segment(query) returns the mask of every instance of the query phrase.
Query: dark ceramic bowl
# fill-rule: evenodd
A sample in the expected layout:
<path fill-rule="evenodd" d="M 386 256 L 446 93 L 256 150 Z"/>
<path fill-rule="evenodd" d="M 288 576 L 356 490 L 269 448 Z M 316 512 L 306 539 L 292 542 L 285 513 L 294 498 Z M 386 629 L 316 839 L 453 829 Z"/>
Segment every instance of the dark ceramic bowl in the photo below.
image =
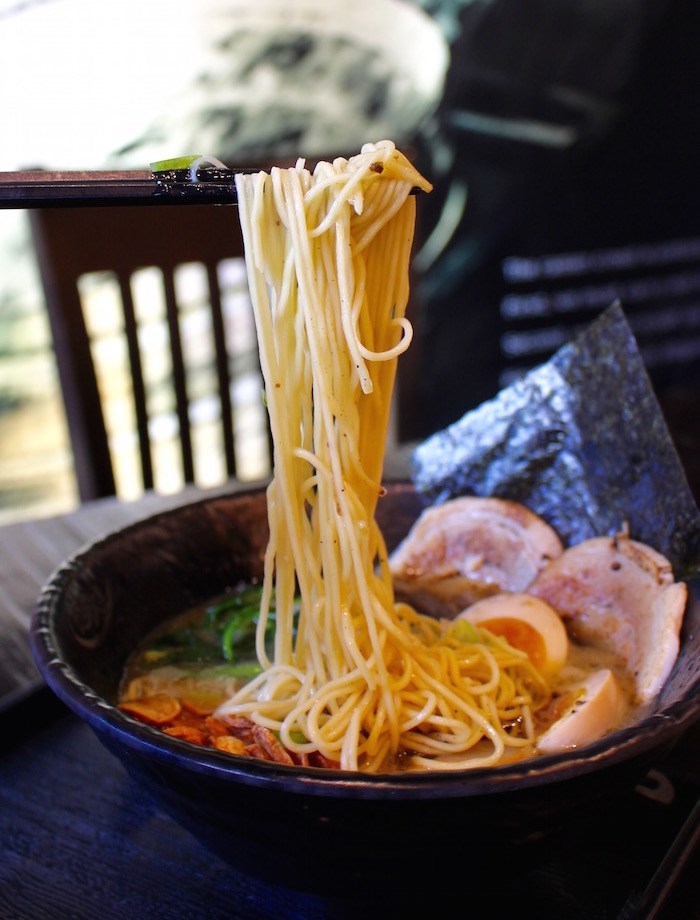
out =
<path fill-rule="evenodd" d="M 133 720 L 113 706 L 126 658 L 145 635 L 163 620 L 218 594 L 241 579 L 260 574 L 267 537 L 265 493 L 258 490 L 209 499 L 162 514 L 115 533 L 75 556 L 56 572 L 41 594 L 32 624 L 31 641 L 38 668 L 55 694 L 88 723 L 103 743 L 174 819 L 235 866 L 257 877 L 295 888 L 321 891 L 406 877 L 406 864 L 420 866 L 421 885 L 497 855 L 501 865 L 508 849 L 528 846 L 634 787 L 653 760 L 669 747 L 700 714 L 700 606 L 693 592 L 685 620 L 680 658 L 658 702 L 642 721 L 579 751 L 496 768 L 460 772 L 390 775 L 369 775 L 287 767 L 192 746 Z M 390 547 L 398 543 L 422 506 L 410 484 L 393 483 L 380 503 L 379 520 Z"/>

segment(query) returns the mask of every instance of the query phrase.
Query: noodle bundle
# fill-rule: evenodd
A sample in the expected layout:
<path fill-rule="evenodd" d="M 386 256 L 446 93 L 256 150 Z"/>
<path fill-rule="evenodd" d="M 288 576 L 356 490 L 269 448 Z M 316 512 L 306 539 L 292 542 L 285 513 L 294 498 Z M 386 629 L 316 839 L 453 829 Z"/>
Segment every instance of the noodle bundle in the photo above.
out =
<path fill-rule="evenodd" d="M 525 654 L 472 628 L 466 637 L 455 624 L 444 624 L 395 601 L 384 542 L 375 519 L 397 360 L 410 344 L 412 331 L 405 315 L 409 292 L 409 262 L 415 224 L 415 187 L 428 191 L 431 187 L 390 141 L 365 145 L 356 157 L 319 163 L 311 173 L 300 160 L 294 168 L 236 176 L 239 210 L 274 448 L 274 473 L 267 495 L 270 536 L 265 559 L 263 596 L 255 650 L 264 670 L 219 709 L 221 718 L 244 715 L 277 732 L 283 744 L 300 758 L 317 752 L 343 769 L 376 772 L 412 767 L 450 769 L 496 764 L 506 752 L 533 744 L 533 713 L 548 701 L 549 689 Z M 276 618 L 274 651 L 266 652 L 265 631 L 273 602 Z"/>

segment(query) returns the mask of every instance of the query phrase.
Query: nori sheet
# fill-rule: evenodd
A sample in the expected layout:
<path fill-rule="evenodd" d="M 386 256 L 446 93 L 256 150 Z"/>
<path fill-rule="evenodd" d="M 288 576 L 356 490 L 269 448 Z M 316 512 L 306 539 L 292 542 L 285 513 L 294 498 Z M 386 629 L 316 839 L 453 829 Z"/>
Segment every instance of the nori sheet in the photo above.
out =
<path fill-rule="evenodd" d="M 700 574 L 700 515 L 630 327 L 617 301 L 551 358 L 441 432 L 435 434 L 418 446 L 411 457 L 414 486 L 432 504 L 462 495 L 496 496 L 524 503 L 554 526 L 566 546 L 594 536 L 613 535 L 628 525 L 630 536 L 653 547 L 670 559 L 676 578 L 686 579 Z"/>

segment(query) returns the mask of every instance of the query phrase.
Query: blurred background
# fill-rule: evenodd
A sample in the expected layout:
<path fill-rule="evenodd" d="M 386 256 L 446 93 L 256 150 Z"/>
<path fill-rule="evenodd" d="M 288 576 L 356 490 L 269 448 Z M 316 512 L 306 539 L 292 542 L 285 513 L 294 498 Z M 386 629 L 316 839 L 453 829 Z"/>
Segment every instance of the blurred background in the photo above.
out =
<path fill-rule="evenodd" d="M 85 0 L 0 0 L 0 170 L 144 168 L 152 161 L 196 152 L 232 162 L 354 154 L 365 141 L 390 138 L 409 151 L 436 189 L 420 201 L 411 314 L 417 333 L 410 359 L 411 412 L 396 420 L 392 438 L 412 440 L 439 430 L 547 357 L 616 298 L 624 305 L 691 480 L 699 462 L 700 354 L 700 137 L 698 120 L 700 9 L 694 0 L 353 0 L 158 0 L 95 4 Z M 0 521 L 70 510 L 79 501 L 49 326 L 25 211 L 0 210 Z M 86 285 L 86 303 L 108 340 L 114 324 L 108 279 L 94 277 Z M 129 474 L 129 438 L 113 432 L 126 457 L 118 484 L 119 495 L 135 497 L 140 487 Z M 231 296 L 236 304 L 246 299 L 244 275 L 231 267 Z M 225 474 L 213 454 L 201 485 L 216 485 Z M 157 480 L 159 491 L 176 491 L 183 483 L 167 468 Z M 117 353 L 109 379 L 119 397 L 126 375 Z M 196 311 L 198 283 L 195 271 L 182 282 Z M 148 271 L 139 282 L 146 297 L 155 296 Z M 171 437 L 172 421 L 164 411 L 162 438 Z M 250 399 L 250 382 L 241 381 L 239 399 Z M 255 457 L 242 475 L 256 478 Z"/>

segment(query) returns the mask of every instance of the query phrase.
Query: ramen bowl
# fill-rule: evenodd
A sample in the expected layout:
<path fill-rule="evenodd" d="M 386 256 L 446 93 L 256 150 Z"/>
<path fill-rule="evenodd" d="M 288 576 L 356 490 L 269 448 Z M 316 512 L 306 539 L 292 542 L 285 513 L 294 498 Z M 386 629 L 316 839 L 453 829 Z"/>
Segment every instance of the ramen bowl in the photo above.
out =
<path fill-rule="evenodd" d="M 126 659 L 155 627 L 173 616 L 214 597 L 240 582 L 260 575 L 267 538 L 266 497 L 261 488 L 208 498 L 158 515 L 114 533 L 75 555 L 55 572 L 39 598 L 31 626 L 31 645 L 40 671 L 54 693 L 89 724 L 106 748 L 119 758 L 137 784 L 145 788 L 164 811 L 217 854 L 250 875 L 295 889 L 318 892 L 381 884 L 385 890 L 393 878 L 406 878 L 407 865 L 419 867 L 421 886 L 497 856 L 501 865 L 509 849 L 525 852 L 570 822 L 587 820 L 610 799 L 633 789 L 653 760 L 669 749 L 700 714 L 700 607 L 692 590 L 683 628 L 681 653 L 659 699 L 636 723 L 582 749 L 488 769 L 377 775 L 281 765 L 191 745 L 132 719 L 115 706 Z M 389 483 L 377 517 L 390 549 L 406 532 L 424 505 L 410 483 Z"/>

